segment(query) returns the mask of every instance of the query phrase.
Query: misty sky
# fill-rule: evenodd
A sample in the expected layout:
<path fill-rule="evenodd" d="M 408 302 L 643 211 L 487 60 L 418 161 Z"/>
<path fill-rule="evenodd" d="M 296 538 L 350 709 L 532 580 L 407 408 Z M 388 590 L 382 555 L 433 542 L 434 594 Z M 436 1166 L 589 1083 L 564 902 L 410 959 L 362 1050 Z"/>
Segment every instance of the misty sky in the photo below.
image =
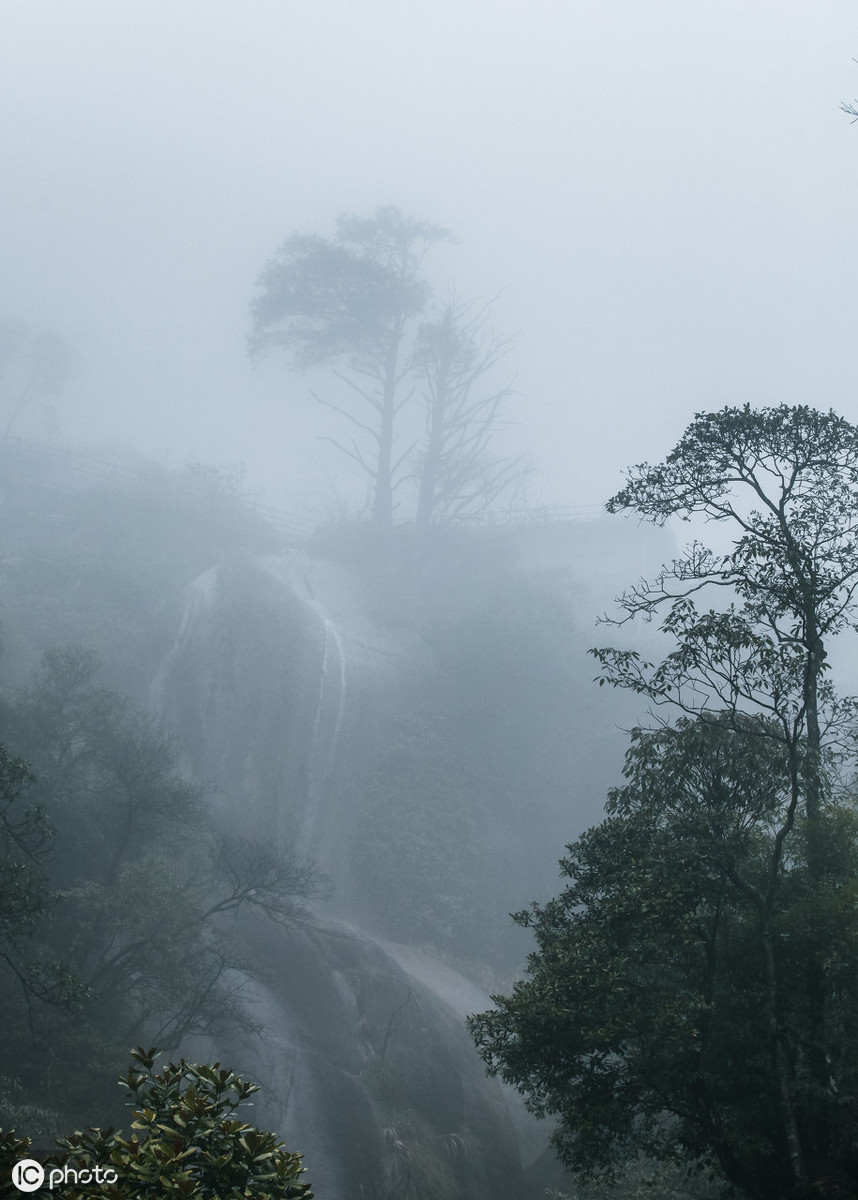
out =
<path fill-rule="evenodd" d="M 0 0 L 0 314 L 53 328 L 74 348 L 79 370 L 59 405 L 61 433 L 75 443 L 128 443 L 164 462 L 242 463 L 272 503 L 328 504 L 342 466 L 317 435 L 331 427 L 280 359 L 253 369 L 246 359 L 247 307 L 262 265 L 291 231 L 331 233 L 339 211 L 368 214 L 383 203 L 452 229 L 459 241 L 436 254 L 429 271 L 440 295 L 491 298 L 497 332 L 517 335 L 508 365 L 518 387 L 516 439 L 542 469 L 535 495 L 555 504 L 600 504 L 620 483 L 625 465 L 664 455 L 695 411 L 731 403 L 808 402 L 858 420 L 858 243 L 854 224 L 858 130 L 837 107 L 858 94 L 858 6 L 845 0 L 531 0 L 245 0 Z M 36 413 L 19 432 L 43 436 Z"/>

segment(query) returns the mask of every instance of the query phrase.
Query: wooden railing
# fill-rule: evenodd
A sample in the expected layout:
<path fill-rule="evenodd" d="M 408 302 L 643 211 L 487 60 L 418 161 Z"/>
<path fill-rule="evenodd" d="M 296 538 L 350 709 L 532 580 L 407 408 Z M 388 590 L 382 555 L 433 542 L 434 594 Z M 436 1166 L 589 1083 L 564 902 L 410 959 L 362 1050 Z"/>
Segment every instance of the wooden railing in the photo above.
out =
<path fill-rule="evenodd" d="M 62 490 L 75 490 L 88 484 L 118 481 L 133 483 L 145 479 L 148 474 L 162 471 L 171 475 L 171 470 L 145 460 L 123 462 L 100 453 L 15 437 L 0 439 L 0 480 L 35 472 L 45 485 Z M 503 526 L 548 525 L 594 519 L 604 514 L 604 507 L 596 505 L 562 507 L 554 506 L 524 507 L 488 515 L 475 523 L 481 526 Z M 303 541 L 309 539 L 317 528 L 331 522 L 330 518 L 255 502 L 251 497 L 243 502 L 279 532 Z"/>

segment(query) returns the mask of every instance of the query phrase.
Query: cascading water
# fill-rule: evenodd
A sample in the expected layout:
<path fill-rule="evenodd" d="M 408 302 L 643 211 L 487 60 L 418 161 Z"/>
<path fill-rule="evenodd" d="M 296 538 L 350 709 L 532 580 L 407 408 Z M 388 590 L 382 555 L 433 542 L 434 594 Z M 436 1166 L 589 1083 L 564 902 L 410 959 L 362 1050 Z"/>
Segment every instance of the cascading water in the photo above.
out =
<path fill-rule="evenodd" d="M 366 864 L 354 856 L 361 798 L 399 717 L 415 709 L 434 670 L 431 648 L 418 630 L 380 621 L 346 567 L 295 553 L 227 564 L 202 576 L 189 588 L 175 638 L 151 688 L 159 711 L 182 729 L 190 760 L 210 783 L 216 821 L 251 838 L 313 856 L 331 879 L 333 894 L 316 920 L 287 930 L 249 917 L 228 930 L 240 947 L 243 1006 L 260 1034 L 224 1027 L 192 1053 L 232 1064 L 260 1080 L 259 1119 L 305 1153 L 312 1182 L 331 1200 L 359 1200 L 380 1190 L 402 1153 L 440 1160 L 458 1195 L 480 1200 L 518 1200 L 523 1180 L 516 1131 L 496 1082 L 487 1079 L 464 1028 L 463 1013 L 482 1010 L 491 1001 L 449 967 L 333 918 L 347 914 L 359 918 L 356 881 Z M 384 1138 L 390 1128 L 397 1130 L 395 1147 Z"/>
<path fill-rule="evenodd" d="M 317 699 L 313 722 L 309 762 L 307 796 L 304 820 L 297 848 L 303 853 L 309 852 L 313 846 L 321 811 L 325 803 L 328 783 L 336 756 L 344 718 L 347 688 L 346 679 L 346 658 L 342 639 L 334 623 L 328 618 L 315 600 L 307 600 L 307 604 L 316 614 L 322 625 L 324 638 Z"/>
<path fill-rule="evenodd" d="M 204 612 L 212 608 L 216 600 L 218 572 L 217 567 L 211 567 L 200 575 L 186 588 L 184 603 L 177 633 L 170 649 L 158 668 L 149 689 L 150 706 L 154 712 L 163 713 L 168 678 L 176 663 L 181 657 Z"/>

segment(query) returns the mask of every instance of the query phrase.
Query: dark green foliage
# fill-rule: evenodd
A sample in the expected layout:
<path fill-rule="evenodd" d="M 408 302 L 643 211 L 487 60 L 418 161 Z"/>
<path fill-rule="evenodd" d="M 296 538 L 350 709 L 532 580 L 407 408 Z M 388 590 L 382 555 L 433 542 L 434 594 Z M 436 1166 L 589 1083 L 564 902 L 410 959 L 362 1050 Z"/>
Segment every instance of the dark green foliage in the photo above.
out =
<path fill-rule="evenodd" d="M 49 849 L 51 833 L 43 812 L 26 800 L 26 791 L 35 782 L 25 760 L 12 756 L 0 743 L 0 948 L 4 951 L 44 913 L 47 903 L 44 863 Z"/>
<path fill-rule="evenodd" d="M 546 1191 L 544 1200 L 724 1200 L 723 1178 L 717 1170 L 709 1170 L 704 1166 L 698 1169 L 676 1162 L 653 1162 L 644 1158 L 637 1158 L 626 1166 L 622 1180 L 593 1179 L 577 1180 L 573 1194 L 552 1189 Z"/>
<path fill-rule="evenodd" d="M 537 938 L 526 978 L 509 997 L 495 997 L 497 1009 L 471 1019 L 472 1031 L 490 1067 L 522 1090 L 536 1113 L 560 1115 L 555 1141 L 563 1159 L 577 1172 L 609 1171 L 642 1152 L 654 1158 L 718 1159 L 725 1176 L 755 1197 L 781 1197 L 789 1190 L 792 1174 L 783 1130 L 776 1042 L 786 1050 L 798 1123 L 816 1177 L 858 1179 L 852 1100 L 858 1086 L 858 964 L 858 822 L 851 808 L 827 807 L 824 834 L 839 863 L 822 888 L 813 886 L 799 837 L 782 856 L 775 845 L 787 818 L 790 793 L 788 762 L 764 727 L 733 730 L 729 722 L 683 721 L 674 729 L 635 733 L 626 766 L 627 784 L 611 793 L 607 819 L 570 846 L 560 868 L 569 882 L 559 897 L 515 916 Z M 813 1030 L 830 1072 L 824 1089 L 817 1087 L 807 1040 L 812 1027 L 806 987 L 809 966 L 818 954 L 826 963 L 823 1025 Z M 777 1023 L 772 1027 L 766 954 L 774 952 L 777 977 L 788 984 L 777 993 Z M 825 1124 L 826 1144 L 814 1146 L 814 1130 Z"/>
<path fill-rule="evenodd" d="M 55 910 L 59 898 L 51 883 L 53 832 L 43 809 L 33 801 L 34 779 L 27 764 L 0 745 L 0 1005 L 4 1014 L 6 1051 L 0 1071 L 0 1108 L 8 1121 L 10 1114 L 22 1119 L 32 1132 L 45 1134 L 52 1123 L 38 1092 L 25 1096 L 20 1081 L 9 1074 L 17 1068 L 11 1050 L 17 1030 L 26 1030 L 23 1036 L 32 1039 L 33 1031 L 43 1018 L 65 1021 L 85 1003 L 88 991 L 67 967 L 65 949 L 50 945 L 45 935 L 46 918 Z"/>
<path fill-rule="evenodd" d="M 540 949 L 530 960 L 531 979 L 472 1024 L 487 1061 L 526 1091 L 536 1111 L 561 1113 L 558 1146 L 576 1170 L 608 1169 L 642 1151 L 655 1157 L 716 1158 L 726 1178 L 756 1198 L 839 1193 L 858 1186 L 858 1127 L 854 1118 L 858 1057 L 852 1013 L 858 1005 L 858 849 L 854 808 L 842 800 L 854 771 L 854 701 L 837 699 L 827 675 L 829 639 L 858 625 L 858 430 L 832 413 L 784 406 L 756 411 L 747 406 L 698 416 L 663 464 L 633 468 L 627 485 L 608 505 L 661 522 L 674 515 L 728 522 L 737 534 L 731 553 L 716 554 L 695 541 L 650 583 L 644 581 L 622 596 L 619 623 L 666 609 L 662 627 L 674 647 L 659 664 L 646 662 L 633 650 L 608 648 L 595 651 L 605 681 L 687 714 L 674 725 L 635 735 L 625 768 L 629 783 L 611 795 L 608 820 L 572 845 L 562 867 L 572 883 L 559 898 L 518 918 L 535 929 Z M 707 612 L 697 607 L 700 593 L 719 597 Z"/>
<path fill-rule="evenodd" d="M 12 1182 L 11 1173 L 15 1163 L 22 1159 L 26 1159 L 32 1156 L 32 1144 L 29 1137 L 20 1137 L 12 1130 L 6 1130 L 0 1127 L 0 1196 L 5 1200 L 12 1197 L 17 1197 L 21 1194 Z M 0 1084 L 5 1085 L 7 1081 L 0 1080 Z"/>
<path fill-rule="evenodd" d="M 131 1052 L 136 1064 L 119 1083 L 129 1090 L 134 1109 L 130 1135 L 126 1136 L 112 1128 L 79 1130 L 59 1141 L 61 1153 L 50 1157 L 45 1168 L 63 1170 L 68 1181 L 60 1184 L 61 1194 L 71 1200 L 83 1200 L 94 1195 L 126 1200 L 165 1197 L 193 1197 L 202 1200 L 312 1200 L 313 1192 L 300 1178 L 305 1172 L 298 1154 L 290 1153 L 274 1134 L 257 1129 L 240 1118 L 236 1110 L 260 1089 L 218 1064 L 171 1063 L 158 1073 L 153 1070 L 156 1052 L 139 1049 Z M 16 1160 L 27 1155 L 30 1142 L 0 1132 L 0 1161 L 4 1176 Z M 77 1177 L 84 1171 L 89 1172 L 88 1182 Z"/>
<path fill-rule="evenodd" d="M 236 1021 L 251 1029 L 239 1000 L 241 956 L 225 917 L 245 909 L 285 923 L 304 917 L 303 899 L 318 892 L 322 880 L 312 863 L 236 836 L 217 835 L 209 823 L 201 792 L 181 773 L 176 740 L 123 696 L 97 682 L 98 661 L 88 652 L 66 646 L 48 651 L 32 683 L 19 690 L 3 715 L 4 733 L 25 749 L 36 776 L 31 795 L 55 831 L 56 855 L 45 867 L 45 886 L 57 899 L 38 927 L 38 946 L 28 950 L 28 997 L 46 991 L 45 972 L 35 976 L 35 962 L 63 961 L 78 986 L 79 1006 L 73 1021 L 42 1007 L 37 1015 L 10 991 L 6 997 L 8 1020 L 1 1073 L 20 1082 L 20 1103 L 38 1103 L 55 1114 L 46 1123 L 54 1128 L 106 1104 L 99 1081 L 119 1067 L 126 1044 L 142 1031 L 173 1047 L 190 1034 L 207 1034 Z M 54 1066 L 58 1056 L 67 1064 L 61 1073 Z"/>
<path fill-rule="evenodd" d="M 223 1200 L 312 1200 L 312 1190 L 298 1178 L 304 1173 L 300 1155 L 288 1152 L 274 1134 L 256 1129 L 236 1116 L 236 1109 L 259 1089 L 218 1064 L 201 1066 L 181 1060 L 158 1073 L 153 1072 L 154 1051 L 138 1051 L 133 1055 L 144 1071 L 133 1069 L 119 1082 L 130 1089 L 136 1107 L 129 1137 L 115 1131 L 92 1129 L 61 1140 L 62 1163 L 82 1167 L 111 1164 L 119 1178 L 117 1184 L 103 1186 L 101 1193 L 118 1199 L 168 1196 Z M 83 1200 L 95 1190 L 91 1186 L 63 1189 L 72 1200 Z"/>

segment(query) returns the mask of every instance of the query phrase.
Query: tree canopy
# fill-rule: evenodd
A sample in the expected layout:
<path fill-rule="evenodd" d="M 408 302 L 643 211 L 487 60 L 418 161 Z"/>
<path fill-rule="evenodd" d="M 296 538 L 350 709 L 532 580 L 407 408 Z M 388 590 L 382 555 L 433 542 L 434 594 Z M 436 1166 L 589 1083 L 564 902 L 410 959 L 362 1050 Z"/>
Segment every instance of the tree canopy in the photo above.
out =
<path fill-rule="evenodd" d="M 826 676 L 829 640 L 846 628 L 855 628 L 858 579 L 858 430 L 836 414 L 801 406 L 754 410 L 748 405 L 697 416 L 664 464 L 636 466 L 629 474 L 628 484 L 607 503 L 610 512 L 632 512 L 661 524 L 673 515 L 687 521 L 695 516 L 730 525 L 736 535 L 731 552 L 719 555 L 696 540 L 651 583 L 643 582 L 621 597 L 621 621 L 667 609 L 663 627 L 677 645 L 658 666 L 644 662 L 637 653 L 611 648 L 593 651 L 605 670 L 603 681 L 640 692 L 656 704 L 668 703 L 690 713 L 758 711 L 771 716 L 797 767 L 800 744 L 804 743 L 802 777 L 794 780 L 811 823 L 819 811 L 823 786 L 822 753 L 823 735 L 832 747 L 853 719 L 853 702 L 838 700 Z M 716 591 L 725 599 L 703 611 L 695 598 Z"/>
<path fill-rule="evenodd" d="M 579 1171 L 609 1170 L 638 1153 L 718 1162 L 725 1178 L 753 1197 L 851 1194 L 858 1180 L 853 1096 L 858 1058 L 853 1012 L 858 1004 L 857 821 L 850 791 L 854 702 L 838 698 L 827 676 L 829 641 L 856 621 L 858 474 L 858 430 L 834 414 L 803 407 L 754 410 L 747 406 L 698 416 L 662 465 L 639 465 L 607 507 L 657 521 L 701 515 L 735 528 L 732 550 L 716 553 L 699 543 L 623 596 L 617 623 L 665 611 L 662 627 L 674 646 L 660 663 L 645 662 L 635 650 L 608 648 L 593 651 L 604 670 L 600 682 L 633 689 L 648 699 L 659 716 L 652 729 L 634 731 L 625 766 L 626 784 L 610 793 L 606 821 L 569 846 L 560 868 L 570 882 L 558 898 L 515 917 L 537 934 L 527 979 L 471 1025 L 490 1068 L 521 1088 L 535 1112 L 559 1114 L 556 1142 L 566 1162 Z M 662 716 L 664 704 L 680 714 L 671 726 Z M 718 599 L 708 610 L 698 604 L 708 590 Z"/>
<path fill-rule="evenodd" d="M 451 235 L 439 226 L 409 218 L 392 206 L 379 208 L 372 217 L 341 215 L 334 238 L 293 234 L 263 269 L 251 310 L 253 325 L 249 345 L 252 356 L 280 349 L 299 372 L 325 366 L 345 390 L 342 397 L 313 392 L 318 402 L 339 414 L 350 436 L 327 439 L 356 464 L 369 485 L 372 520 L 381 529 L 391 528 L 404 484 L 415 485 L 415 520 L 420 524 L 464 519 L 488 510 L 500 494 L 520 477 L 521 460 L 495 457 L 487 451 L 510 389 L 487 383 L 507 344 L 485 329 L 485 311 L 475 313 L 451 301 L 440 307 L 433 303 L 431 289 L 422 272 L 428 251 Z M 414 415 L 424 408 L 424 434 Z"/>
<path fill-rule="evenodd" d="M 241 950 L 223 918 L 243 911 L 288 924 L 308 917 L 305 901 L 322 889 L 323 879 L 311 860 L 234 835 L 218 834 L 208 818 L 201 791 L 181 772 L 176 738 L 122 694 L 98 681 L 98 657 L 77 647 L 60 647 L 47 651 L 34 677 L 0 705 L 2 735 L 25 752 L 28 764 L 0 751 L 0 990 L 8 1033 L 0 1075 L 16 1083 L 0 1092 L 0 1123 L 7 1125 L 29 1103 L 28 1125 L 39 1137 L 97 1104 L 103 1063 L 121 1063 L 129 1043 L 142 1032 L 173 1049 L 184 1038 L 237 1024 L 249 1033 L 253 1027 L 239 998 Z M 53 1067 L 58 1056 L 81 1065 L 60 1079 Z M 74 1004 L 74 1017 L 63 1015 Z"/>

